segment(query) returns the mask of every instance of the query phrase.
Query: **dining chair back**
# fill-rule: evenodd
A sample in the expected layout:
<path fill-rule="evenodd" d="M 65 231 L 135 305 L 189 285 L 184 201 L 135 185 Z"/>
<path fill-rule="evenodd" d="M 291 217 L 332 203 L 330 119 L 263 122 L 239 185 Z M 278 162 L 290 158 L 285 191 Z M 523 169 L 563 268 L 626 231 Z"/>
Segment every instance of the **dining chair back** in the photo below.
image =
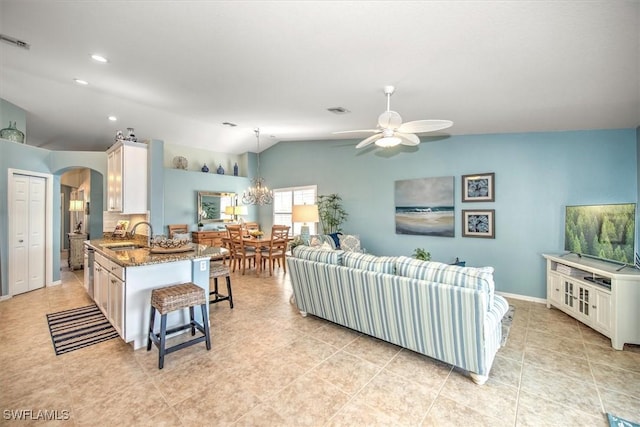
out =
<path fill-rule="evenodd" d="M 234 273 L 238 262 L 242 262 L 242 274 L 245 274 L 247 260 L 250 264 L 252 259 L 255 265 L 256 254 L 255 249 L 244 245 L 243 236 L 243 228 L 239 225 L 227 225 L 226 227 L 229 235 L 228 238 L 229 243 L 230 257 L 233 262 L 233 271 Z"/>

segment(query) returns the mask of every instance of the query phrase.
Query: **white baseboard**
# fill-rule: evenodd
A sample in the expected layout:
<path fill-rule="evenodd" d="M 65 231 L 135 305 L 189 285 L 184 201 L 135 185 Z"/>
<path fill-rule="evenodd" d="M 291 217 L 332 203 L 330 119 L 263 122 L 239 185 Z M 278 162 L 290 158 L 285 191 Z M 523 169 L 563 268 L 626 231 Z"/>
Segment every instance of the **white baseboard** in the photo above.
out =
<path fill-rule="evenodd" d="M 10 295 L 2 295 L 4 296 L 0 296 L 0 301 L 3 301 L 11 299 L 13 297 Z"/>
<path fill-rule="evenodd" d="M 58 281 L 55 281 L 47 285 L 47 287 L 56 286 L 63 284 L 61 280 L 56 280 Z"/>
<path fill-rule="evenodd" d="M 527 296 L 516 294 L 501 292 L 496 292 L 497 294 L 507 298 L 509 298 L 527 301 L 545 304 L 548 302 L 545 298 L 539 298 Z"/>

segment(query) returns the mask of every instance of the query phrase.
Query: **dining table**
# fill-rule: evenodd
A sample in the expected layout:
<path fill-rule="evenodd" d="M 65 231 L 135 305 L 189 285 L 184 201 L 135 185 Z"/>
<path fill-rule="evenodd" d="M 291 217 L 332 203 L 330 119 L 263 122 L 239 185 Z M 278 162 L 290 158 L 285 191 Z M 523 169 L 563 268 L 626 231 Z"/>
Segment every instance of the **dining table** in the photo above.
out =
<path fill-rule="evenodd" d="M 270 235 L 264 235 L 259 237 L 247 236 L 243 237 L 243 244 L 246 246 L 255 248 L 256 257 L 255 261 L 256 267 L 256 271 L 258 275 L 262 272 L 262 264 L 261 260 L 262 256 L 261 252 L 261 248 L 268 250 L 274 237 Z M 229 236 L 222 239 L 224 244 L 227 248 L 231 248 Z M 288 241 L 292 240 L 291 238 L 287 238 Z"/>

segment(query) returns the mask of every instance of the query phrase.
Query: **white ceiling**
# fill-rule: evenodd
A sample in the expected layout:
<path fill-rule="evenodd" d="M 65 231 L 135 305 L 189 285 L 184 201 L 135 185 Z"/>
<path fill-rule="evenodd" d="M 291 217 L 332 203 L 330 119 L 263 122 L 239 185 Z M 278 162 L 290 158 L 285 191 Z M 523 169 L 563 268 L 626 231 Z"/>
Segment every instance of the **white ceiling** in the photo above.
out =
<path fill-rule="evenodd" d="M 237 154 L 257 150 L 253 128 L 261 127 L 261 150 L 281 140 L 335 139 L 334 131 L 373 128 L 386 106 L 383 85 L 397 86 L 390 105 L 407 121 L 422 119 L 447 119 L 455 121 L 447 134 L 472 134 L 590 129 L 633 128 L 640 124 L 640 1 L 114 1 L 0 0 L 0 33 L 31 43 L 30 51 L 0 42 L 0 97 L 26 110 L 28 143 L 54 150 L 104 150 L 112 144 L 116 130 L 134 126 L 137 137 Z M 91 61 L 89 54 L 98 52 L 111 60 L 106 65 Z M 352 113 L 336 116 L 325 109 L 342 106 Z M 90 81 L 84 88 L 73 82 L 74 77 Z M 237 123 L 235 129 L 221 125 L 225 121 Z M 117 115 L 119 122 L 108 122 L 108 115 Z"/>

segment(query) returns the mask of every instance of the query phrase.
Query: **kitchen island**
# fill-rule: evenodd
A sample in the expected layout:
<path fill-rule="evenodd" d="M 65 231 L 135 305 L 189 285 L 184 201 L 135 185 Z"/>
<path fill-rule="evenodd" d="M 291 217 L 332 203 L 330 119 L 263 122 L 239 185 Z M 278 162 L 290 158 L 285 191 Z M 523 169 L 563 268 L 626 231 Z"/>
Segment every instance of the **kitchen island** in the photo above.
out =
<path fill-rule="evenodd" d="M 182 283 L 191 282 L 202 288 L 209 295 L 209 263 L 211 259 L 225 256 L 227 249 L 194 244 L 182 251 L 174 253 L 154 253 L 139 240 L 123 240 L 101 239 L 84 242 L 88 249 L 95 252 L 93 267 L 93 299 L 126 343 L 132 343 L 135 350 L 147 345 L 150 310 L 151 289 Z M 170 313 L 167 320 L 168 329 L 188 322 L 188 312 L 183 310 Z"/>

